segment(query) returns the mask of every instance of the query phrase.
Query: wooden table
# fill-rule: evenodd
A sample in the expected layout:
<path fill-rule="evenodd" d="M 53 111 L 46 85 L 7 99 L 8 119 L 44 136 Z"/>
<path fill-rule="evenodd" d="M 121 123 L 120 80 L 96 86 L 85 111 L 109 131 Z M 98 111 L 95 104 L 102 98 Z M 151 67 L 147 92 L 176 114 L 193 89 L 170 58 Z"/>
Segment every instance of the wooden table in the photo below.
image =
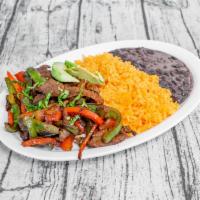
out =
<path fill-rule="evenodd" d="M 17 154 L 0 144 L 0 200 L 7 200 L 102 200 L 148 200 L 152 199 L 169 200 L 173 199 L 180 200 L 200 200 L 200 106 L 190 116 L 162 136 L 141 145 L 119 153 L 105 157 L 81 161 L 65 162 L 44 162 L 26 158 Z M 200 57 L 200 0 L 117 0 L 44 0 L 0 0 L 0 78 L 1 90 L 4 86 L 3 78 L 7 69 L 14 71 L 30 66 L 34 66 L 45 60 L 72 49 L 103 42 L 130 39 L 149 39 L 165 41 L 182 46 Z"/>

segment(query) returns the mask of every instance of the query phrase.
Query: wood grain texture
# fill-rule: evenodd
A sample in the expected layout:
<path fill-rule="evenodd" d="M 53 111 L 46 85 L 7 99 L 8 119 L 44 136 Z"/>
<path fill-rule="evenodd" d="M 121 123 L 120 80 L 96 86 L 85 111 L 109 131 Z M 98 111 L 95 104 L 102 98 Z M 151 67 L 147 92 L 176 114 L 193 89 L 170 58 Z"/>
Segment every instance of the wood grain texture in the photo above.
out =
<path fill-rule="evenodd" d="M 113 155 L 89 160 L 68 162 L 44 162 L 25 158 L 9 150 L 1 144 L 0 149 L 1 154 L 0 161 L 0 199 L 7 200 L 78 200 L 82 199 L 93 200 L 108 200 L 112 199 L 119 200 L 139 200 L 153 199 L 168 200 L 174 199 L 181 200 L 200 200 L 200 106 L 191 115 L 165 134 L 147 143 Z M 49 58 L 69 50 L 102 42 L 129 39 L 154 39 L 173 43 L 184 47 L 199 56 L 200 42 L 200 0 L 194 0 L 112 0 L 49 0 L 45 1 L 35 0 L 0 0 L 0 7 L 0 86 L 4 88 L 3 77 L 8 67 L 13 71 L 35 65 Z"/>

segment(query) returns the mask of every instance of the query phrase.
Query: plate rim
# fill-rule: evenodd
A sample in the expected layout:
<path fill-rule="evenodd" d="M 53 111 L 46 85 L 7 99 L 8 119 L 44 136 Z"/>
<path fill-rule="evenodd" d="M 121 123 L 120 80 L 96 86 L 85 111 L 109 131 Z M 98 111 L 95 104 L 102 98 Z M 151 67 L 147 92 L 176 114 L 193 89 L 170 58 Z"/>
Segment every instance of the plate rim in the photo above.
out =
<path fill-rule="evenodd" d="M 198 68 L 193 65 L 200 65 L 200 59 L 189 51 L 181 47 L 168 43 L 155 40 L 121 40 L 123 41 L 118 41 L 102 43 L 88 46 L 67 52 L 57 56 L 40 64 L 35 67 L 37 67 L 43 64 L 50 64 L 56 60 L 60 61 L 67 57 L 67 56 L 73 58 L 69 60 L 71 60 L 78 55 L 79 57 L 83 57 L 82 51 L 90 52 L 92 49 L 94 55 L 101 51 L 101 53 L 112 50 L 112 49 L 130 47 L 145 47 L 157 50 L 160 50 L 178 58 L 186 64 L 192 74 L 194 83 L 193 84 L 193 88 L 189 96 L 177 111 L 172 115 L 159 124 L 152 128 L 134 137 L 128 139 L 118 144 L 104 147 L 86 149 L 83 153 L 82 159 L 88 159 L 108 155 L 122 151 L 141 144 L 151 140 L 163 134 L 168 130 L 169 130 L 184 119 L 188 115 L 197 107 L 200 101 L 200 75 L 198 75 Z M 77 150 L 69 152 L 63 152 L 45 151 L 38 148 L 30 147 L 32 148 L 25 148 L 15 142 L 15 146 L 12 139 L 17 140 L 13 136 L 4 130 L 3 125 L 4 120 L 1 114 L 0 121 L 1 124 L 0 129 L 0 139 L 2 143 L 10 149 L 21 155 L 31 158 L 48 161 L 65 161 L 78 160 L 77 155 Z M 0 94 L 0 103 L 4 100 L 6 94 L 6 90 L 3 90 Z M 181 52 L 188 57 L 183 59 L 181 59 L 179 53 Z M 5 108 L 4 105 L 1 103 L 0 107 L 0 111 L 4 112 Z M 187 59 L 188 63 L 193 62 L 195 64 L 188 65 L 186 61 Z M 174 53 L 169 52 L 170 49 L 174 49 Z M 91 54 L 83 54 L 86 55 L 92 55 Z M 191 106 L 190 101 L 192 101 L 192 105 Z M 5 133 L 9 136 L 3 134 Z M 160 49 L 162 46 L 162 50 Z M 11 139 L 11 143 L 9 142 Z"/>

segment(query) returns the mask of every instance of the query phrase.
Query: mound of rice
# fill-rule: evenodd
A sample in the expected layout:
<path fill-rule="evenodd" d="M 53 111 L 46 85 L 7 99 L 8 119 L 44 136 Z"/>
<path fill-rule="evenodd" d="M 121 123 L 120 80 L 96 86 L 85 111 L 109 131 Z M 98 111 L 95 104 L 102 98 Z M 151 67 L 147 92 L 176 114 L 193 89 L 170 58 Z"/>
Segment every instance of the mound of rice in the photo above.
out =
<path fill-rule="evenodd" d="M 121 112 L 122 116 L 122 120 L 124 125 L 129 125 L 132 129 L 138 133 L 140 133 L 154 126 L 162 121 L 166 118 L 171 115 L 179 108 L 179 104 L 173 101 L 171 97 L 171 92 L 167 89 L 160 87 L 159 82 L 159 77 L 155 75 L 150 75 L 137 69 L 129 62 L 123 62 L 119 57 L 115 57 L 109 53 L 105 53 L 100 55 L 84 57 L 83 60 L 76 61 L 76 63 L 88 69 L 89 71 L 94 72 L 98 71 L 102 74 L 105 80 L 105 85 L 100 87 L 100 93 L 104 100 L 105 105 L 113 107 L 117 109 Z"/>

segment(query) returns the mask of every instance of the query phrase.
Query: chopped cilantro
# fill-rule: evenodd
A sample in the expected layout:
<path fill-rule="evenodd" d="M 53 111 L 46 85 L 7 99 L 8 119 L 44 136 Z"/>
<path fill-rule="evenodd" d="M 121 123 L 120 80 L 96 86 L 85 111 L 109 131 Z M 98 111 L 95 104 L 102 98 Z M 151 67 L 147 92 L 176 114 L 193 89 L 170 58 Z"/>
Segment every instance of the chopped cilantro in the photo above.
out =
<path fill-rule="evenodd" d="M 81 116 L 77 115 L 72 118 L 70 120 L 68 124 L 68 125 L 73 126 L 75 122 L 79 119 L 81 118 L 79 117 Z"/>
<path fill-rule="evenodd" d="M 61 91 L 60 95 L 58 97 L 58 101 L 59 105 L 64 107 L 65 106 L 63 100 L 64 100 L 68 97 L 69 93 L 69 91 L 68 90 L 65 90 Z"/>
<path fill-rule="evenodd" d="M 76 103 L 80 98 L 81 100 L 83 90 L 81 86 L 79 94 L 68 104 L 69 107 L 73 107 L 77 104 Z"/>
<path fill-rule="evenodd" d="M 38 104 L 38 109 L 43 109 L 48 107 L 49 101 L 51 97 L 51 93 L 48 93 L 45 98 L 39 101 Z"/>

